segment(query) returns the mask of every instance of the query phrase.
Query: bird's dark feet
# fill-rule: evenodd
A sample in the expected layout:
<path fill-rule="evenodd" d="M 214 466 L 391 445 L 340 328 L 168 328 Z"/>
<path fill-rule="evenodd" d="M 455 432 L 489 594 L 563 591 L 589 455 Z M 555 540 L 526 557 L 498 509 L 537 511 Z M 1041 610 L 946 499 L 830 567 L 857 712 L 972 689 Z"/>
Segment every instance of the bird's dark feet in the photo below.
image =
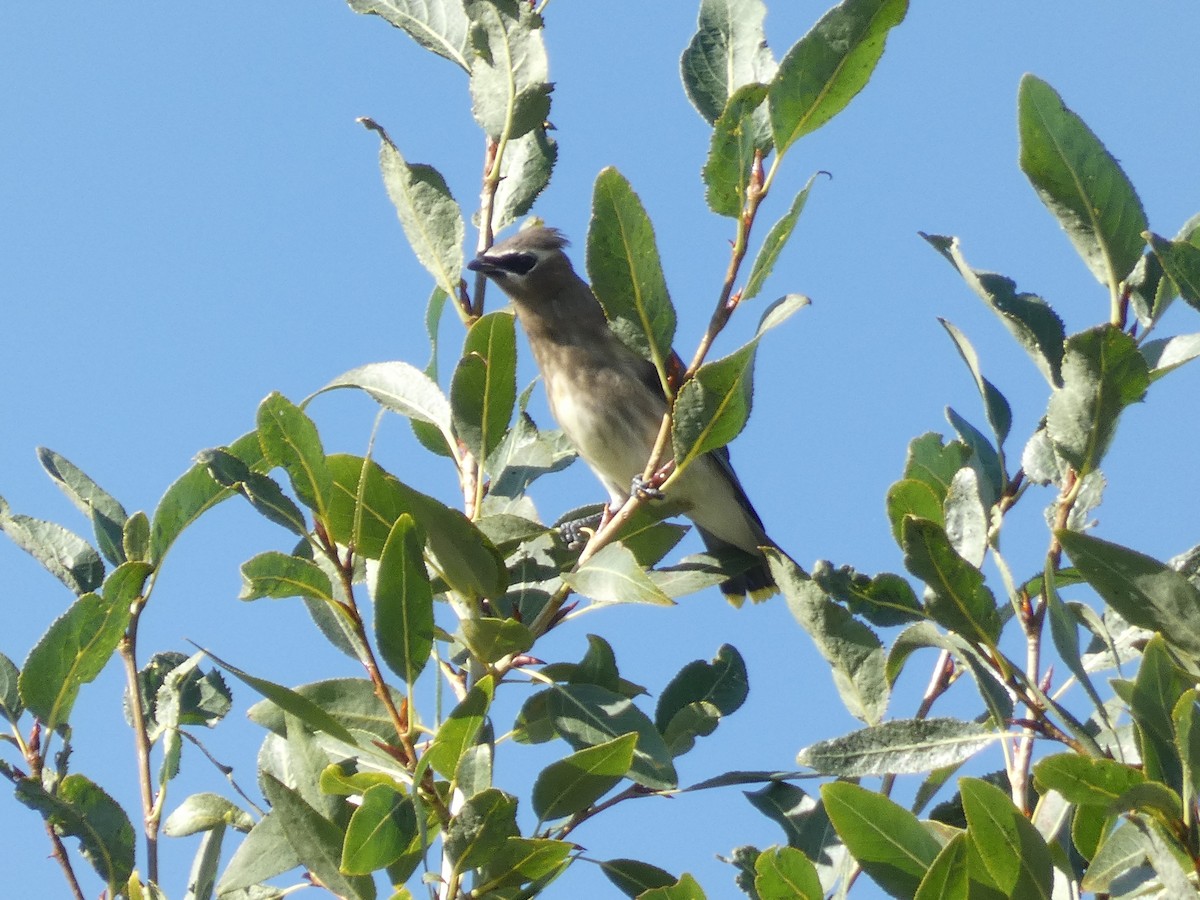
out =
<path fill-rule="evenodd" d="M 558 529 L 561 537 L 568 549 L 574 550 L 581 549 L 587 542 L 591 535 L 600 525 L 603 519 L 603 513 L 594 514 L 562 523 Z"/>
<path fill-rule="evenodd" d="M 665 498 L 665 493 L 656 485 L 662 482 L 655 476 L 648 480 L 643 478 L 640 474 L 634 476 L 631 485 L 631 494 L 645 500 L 661 500 Z"/>

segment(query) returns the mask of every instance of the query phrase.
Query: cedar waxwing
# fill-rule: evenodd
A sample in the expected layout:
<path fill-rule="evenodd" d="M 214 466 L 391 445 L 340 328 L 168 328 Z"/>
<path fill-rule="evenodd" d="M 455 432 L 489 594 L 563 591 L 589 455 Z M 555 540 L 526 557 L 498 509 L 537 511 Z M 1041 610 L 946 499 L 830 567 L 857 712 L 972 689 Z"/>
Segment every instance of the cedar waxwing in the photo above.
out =
<path fill-rule="evenodd" d="M 607 489 L 613 512 L 624 504 L 651 455 L 667 405 L 655 365 L 626 346 L 609 327 L 602 306 L 562 252 L 567 241 L 556 229 L 530 226 L 478 255 L 467 267 L 491 278 L 511 298 L 543 378 L 551 412 L 568 439 Z M 694 522 L 707 548 L 712 552 L 736 548 L 759 558 L 750 569 L 725 581 L 720 589 L 737 604 L 748 594 L 757 601 L 773 594 L 776 588 L 760 547 L 774 546 L 730 465 L 728 452 L 722 448 L 692 462 L 673 484 L 669 499 Z"/>

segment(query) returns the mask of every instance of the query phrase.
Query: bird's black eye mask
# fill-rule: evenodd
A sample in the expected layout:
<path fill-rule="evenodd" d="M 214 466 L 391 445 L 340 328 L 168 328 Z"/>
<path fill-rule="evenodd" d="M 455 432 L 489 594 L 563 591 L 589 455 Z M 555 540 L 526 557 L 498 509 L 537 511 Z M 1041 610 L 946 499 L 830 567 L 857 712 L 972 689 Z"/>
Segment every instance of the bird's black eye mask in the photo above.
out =
<path fill-rule="evenodd" d="M 496 269 L 516 275 L 525 275 L 537 264 L 538 258 L 534 254 L 518 252 L 504 254 L 489 261 Z"/>

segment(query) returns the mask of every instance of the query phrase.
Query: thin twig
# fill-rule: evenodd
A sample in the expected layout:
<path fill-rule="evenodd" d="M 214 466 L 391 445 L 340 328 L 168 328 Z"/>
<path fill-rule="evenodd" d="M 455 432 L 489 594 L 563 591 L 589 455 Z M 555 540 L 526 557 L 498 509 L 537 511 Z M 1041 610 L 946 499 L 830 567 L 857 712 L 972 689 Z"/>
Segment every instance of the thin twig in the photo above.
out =
<path fill-rule="evenodd" d="M 118 648 L 125 667 L 127 686 L 130 697 L 130 713 L 134 735 L 147 857 L 146 862 L 147 877 L 152 884 L 158 882 L 158 833 L 162 807 L 156 795 L 151 767 L 151 746 L 144 711 L 144 699 L 138 674 L 136 654 L 137 633 L 141 612 L 145 608 L 146 596 L 141 596 L 135 600 L 129 624 Z"/>
<path fill-rule="evenodd" d="M 53 848 L 52 854 L 62 869 L 67 880 L 73 896 L 77 900 L 86 900 L 76 877 L 69 859 L 66 848 L 50 823 L 46 821 L 45 828 Z"/>

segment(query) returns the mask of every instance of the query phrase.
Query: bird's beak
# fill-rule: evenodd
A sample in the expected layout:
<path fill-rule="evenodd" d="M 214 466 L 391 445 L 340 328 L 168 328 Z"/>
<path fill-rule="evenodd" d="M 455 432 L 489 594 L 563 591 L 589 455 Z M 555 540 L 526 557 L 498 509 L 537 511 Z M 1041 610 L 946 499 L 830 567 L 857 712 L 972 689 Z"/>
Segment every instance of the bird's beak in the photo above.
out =
<path fill-rule="evenodd" d="M 499 267 L 492 261 L 486 257 L 481 255 L 471 260 L 467 264 L 467 268 L 472 271 L 481 272 L 486 275 L 499 271 Z"/>

